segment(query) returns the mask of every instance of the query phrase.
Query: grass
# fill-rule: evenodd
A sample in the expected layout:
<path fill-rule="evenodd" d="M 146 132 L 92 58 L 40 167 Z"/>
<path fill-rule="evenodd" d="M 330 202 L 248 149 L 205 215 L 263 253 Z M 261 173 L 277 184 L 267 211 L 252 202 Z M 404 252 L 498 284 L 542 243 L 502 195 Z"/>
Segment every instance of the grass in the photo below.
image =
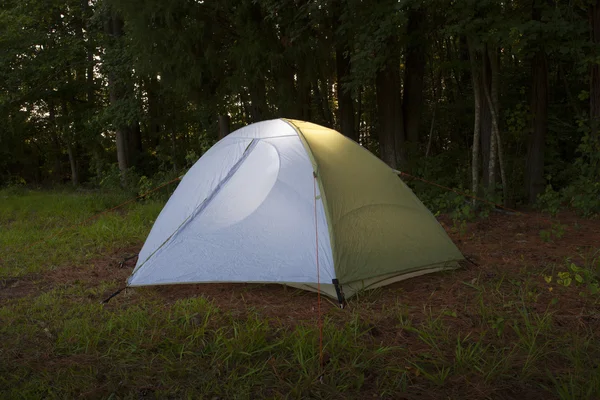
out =
<path fill-rule="evenodd" d="M 96 257 L 111 250 L 137 244 L 143 241 L 162 207 L 159 202 L 133 203 L 115 212 L 104 214 L 82 225 L 83 221 L 130 199 L 123 193 L 85 193 L 69 190 L 56 192 L 38 192 L 26 191 L 18 195 L 0 191 L 0 261 L 0 277 L 15 277 L 50 269 L 69 263 L 76 263 L 89 258 Z"/>
<path fill-rule="evenodd" d="M 289 317 L 274 314 L 275 305 L 252 304 L 251 293 L 268 298 L 267 287 L 257 285 L 218 297 L 199 294 L 168 296 L 156 288 L 129 290 L 103 306 L 100 300 L 123 284 L 118 277 L 88 280 L 66 278 L 47 287 L 37 286 L 25 293 L 1 281 L 11 277 L 26 282 L 31 275 L 49 281 L 52 274 L 76 264 L 89 269 L 90 260 L 131 245 L 141 245 L 162 205 L 156 202 L 135 203 L 124 210 L 108 214 L 31 248 L 30 244 L 126 199 L 120 194 L 65 192 L 28 192 L 17 195 L 0 194 L 0 398 L 96 398 L 117 399 L 162 398 L 175 399 L 274 398 L 420 398 L 517 398 L 596 399 L 600 394 L 598 295 L 586 289 L 600 269 L 600 252 L 587 250 L 577 259 L 587 282 L 565 286 L 547 282 L 544 278 L 567 268 L 571 260 L 555 265 L 528 265 L 525 258 L 515 272 L 492 266 L 414 279 L 400 287 L 378 289 L 351 300 L 347 310 L 324 305 L 324 367 L 319 366 L 319 332 L 315 313 L 293 314 L 315 304 L 314 294 L 274 288 L 273 297 L 286 305 Z M 410 285 L 431 285 L 431 289 L 409 293 Z M 227 299 L 236 296 L 244 300 L 229 304 Z"/>

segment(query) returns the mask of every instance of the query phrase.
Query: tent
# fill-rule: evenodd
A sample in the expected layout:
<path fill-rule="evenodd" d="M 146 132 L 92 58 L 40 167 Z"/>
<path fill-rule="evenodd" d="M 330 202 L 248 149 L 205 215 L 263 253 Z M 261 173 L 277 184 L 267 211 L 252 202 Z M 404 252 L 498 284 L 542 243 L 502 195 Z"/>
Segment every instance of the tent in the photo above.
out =
<path fill-rule="evenodd" d="M 428 273 L 457 267 L 463 256 L 434 217 L 392 169 L 363 147 L 333 130 L 311 123 L 287 119 L 275 119 L 248 125 L 223 138 L 205 153 L 186 174 L 158 217 L 139 255 L 136 266 L 127 283 L 131 286 L 213 282 L 247 282 L 278 283 L 322 293 L 342 301 L 361 290 L 379 287 L 400 280 Z"/>

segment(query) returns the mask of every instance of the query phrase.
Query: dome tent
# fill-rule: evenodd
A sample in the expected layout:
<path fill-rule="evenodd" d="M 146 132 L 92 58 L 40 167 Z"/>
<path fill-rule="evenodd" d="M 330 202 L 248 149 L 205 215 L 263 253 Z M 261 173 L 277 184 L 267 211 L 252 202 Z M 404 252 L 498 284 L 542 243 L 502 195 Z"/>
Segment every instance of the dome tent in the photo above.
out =
<path fill-rule="evenodd" d="M 278 283 L 322 293 L 341 301 L 361 290 L 373 288 L 418 275 L 457 267 L 463 256 L 431 213 L 388 166 L 364 148 L 335 131 L 315 124 L 295 120 L 277 119 L 252 124 L 231 133 L 208 150 L 185 175 L 156 220 L 139 255 L 137 263 L 127 283 L 130 287 L 152 285 L 215 282 L 245 282 Z"/>

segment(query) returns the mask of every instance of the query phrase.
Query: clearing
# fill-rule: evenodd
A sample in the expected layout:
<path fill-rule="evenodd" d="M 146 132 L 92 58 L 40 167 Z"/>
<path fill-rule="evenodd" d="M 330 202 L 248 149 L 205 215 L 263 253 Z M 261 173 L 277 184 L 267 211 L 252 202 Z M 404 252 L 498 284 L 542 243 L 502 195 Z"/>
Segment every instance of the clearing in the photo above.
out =
<path fill-rule="evenodd" d="M 276 285 L 218 284 L 153 287 L 125 291 L 104 306 L 99 302 L 123 285 L 136 260 L 122 261 L 137 253 L 163 203 L 157 201 L 137 202 L 118 212 L 107 213 L 81 226 L 73 225 L 125 199 L 122 194 L 64 191 L 0 191 L 0 398 L 275 398 L 512 399 L 535 398 L 592 399 L 600 397 L 600 314 L 599 309 L 600 221 L 579 218 L 569 213 L 552 218 L 536 213 L 524 215 L 492 214 L 489 218 L 465 224 L 455 224 L 447 217 L 439 218 L 455 242 L 475 263 L 456 271 L 415 278 L 357 296 L 342 310 L 324 297 L 322 301 L 324 378 L 319 382 L 319 316 L 316 294 Z"/>

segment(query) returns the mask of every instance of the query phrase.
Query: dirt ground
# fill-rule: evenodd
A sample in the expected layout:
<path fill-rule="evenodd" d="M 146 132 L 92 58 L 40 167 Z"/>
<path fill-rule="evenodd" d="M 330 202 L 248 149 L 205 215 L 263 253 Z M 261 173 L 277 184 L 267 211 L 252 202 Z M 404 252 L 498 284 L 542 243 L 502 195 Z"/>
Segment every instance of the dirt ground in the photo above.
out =
<path fill-rule="evenodd" d="M 539 214 L 523 215 L 493 214 L 487 219 L 467 224 L 466 229 L 458 229 L 448 217 L 441 217 L 440 222 L 466 257 L 474 263 L 465 262 L 460 270 L 422 276 L 393 284 L 377 291 L 377 309 L 399 302 L 421 310 L 425 307 L 454 309 L 472 301 L 473 289 L 466 284 L 496 279 L 503 274 L 514 280 L 522 280 L 524 271 L 540 272 L 534 278 L 542 288 L 548 286 L 541 273 L 551 265 L 564 265 L 567 258 L 579 265 L 585 262 L 584 257 L 600 247 L 600 221 L 582 219 L 572 214 L 563 214 L 551 220 Z M 136 302 L 136 293 L 147 291 L 158 295 L 168 303 L 187 297 L 202 295 L 212 300 L 223 310 L 242 310 L 251 306 L 265 315 L 291 321 L 309 320 L 316 317 L 317 295 L 279 285 L 249 284 L 195 284 L 163 286 L 129 289 L 108 304 Z M 37 295 L 58 286 L 77 282 L 83 285 L 93 287 L 107 281 L 114 281 L 123 287 L 135 264 L 140 245 L 134 247 L 124 248 L 97 259 L 90 260 L 82 264 L 63 267 L 42 274 L 0 280 L 0 303 L 30 295 Z M 560 302 L 561 314 L 568 318 L 585 318 L 586 311 L 582 310 L 580 298 L 575 294 L 570 298 Z M 540 234 L 541 229 L 549 231 L 558 220 L 565 232 L 559 237 L 544 241 Z M 554 293 L 543 291 L 536 304 L 545 308 Z M 337 307 L 336 302 L 322 298 L 323 310 Z M 107 292 L 102 295 L 108 297 L 111 293 Z"/>

